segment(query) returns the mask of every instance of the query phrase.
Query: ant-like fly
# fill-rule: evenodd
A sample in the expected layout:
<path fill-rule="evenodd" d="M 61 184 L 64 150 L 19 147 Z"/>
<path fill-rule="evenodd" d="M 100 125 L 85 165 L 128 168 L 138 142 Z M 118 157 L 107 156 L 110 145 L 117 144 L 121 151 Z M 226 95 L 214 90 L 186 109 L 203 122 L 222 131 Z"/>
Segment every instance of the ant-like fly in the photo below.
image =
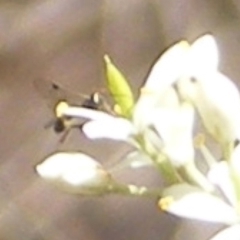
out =
<path fill-rule="evenodd" d="M 71 97 L 75 97 L 75 100 L 72 100 L 76 105 L 77 102 L 80 106 L 86 108 L 103 111 L 110 112 L 111 114 L 115 114 L 111 108 L 104 97 L 101 93 L 96 91 L 88 95 L 85 94 L 69 92 L 58 84 L 49 82 L 45 80 L 40 80 L 33 82 L 38 91 L 43 97 L 47 99 L 50 106 L 55 112 L 55 117 L 49 122 L 45 125 L 45 129 L 46 128 L 52 127 L 55 133 L 64 133 L 60 140 L 62 143 L 66 138 L 69 132 L 73 128 L 81 128 L 82 123 L 76 119 L 69 117 L 64 117 L 59 114 L 62 108 L 66 107 L 67 102 L 71 102 Z M 80 98 L 81 103 L 79 104 L 79 100 Z"/>

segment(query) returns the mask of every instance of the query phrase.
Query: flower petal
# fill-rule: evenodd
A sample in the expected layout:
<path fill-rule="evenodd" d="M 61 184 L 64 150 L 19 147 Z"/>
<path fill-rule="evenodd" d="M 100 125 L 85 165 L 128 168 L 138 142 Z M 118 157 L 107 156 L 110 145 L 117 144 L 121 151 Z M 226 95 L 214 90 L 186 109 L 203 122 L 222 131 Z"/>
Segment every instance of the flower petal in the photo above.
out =
<path fill-rule="evenodd" d="M 63 113 L 61 114 L 67 117 L 84 118 L 90 119 L 93 120 L 102 120 L 102 121 L 106 120 L 110 120 L 114 118 L 113 116 L 104 112 L 97 110 L 90 109 L 76 106 L 70 106 L 67 108 L 65 108 Z"/>
<path fill-rule="evenodd" d="M 156 117 L 156 111 L 158 111 L 158 109 L 164 109 L 166 110 L 179 108 L 179 99 L 175 90 L 173 87 L 170 86 L 164 90 L 162 93 L 157 91 L 153 92 L 143 89 L 142 90 L 138 100 L 134 108 L 133 116 L 133 120 L 134 124 L 139 131 L 139 132 L 144 130 L 147 126 L 153 124 L 154 120 Z"/>
<path fill-rule="evenodd" d="M 235 225 L 225 229 L 221 231 L 216 235 L 212 238 L 208 240 L 227 240 L 225 239 L 234 240 L 239 240 L 240 234 L 240 225 L 238 224 L 239 225 Z"/>
<path fill-rule="evenodd" d="M 109 174 L 103 169 L 101 165 L 88 155 L 78 152 L 58 152 L 46 158 L 44 162 L 36 166 L 36 170 L 39 175 L 46 180 L 54 184 L 58 187 L 65 191 L 73 193 L 90 194 L 98 194 L 104 190 L 105 192 L 109 183 L 111 183 L 111 178 Z"/>
<path fill-rule="evenodd" d="M 122 159 L 109 168 L 109 172 L 118 171 L 129 167 L 133 169 L 137 169 L 142 167 L 153 166 L 153 164 L 149 156 L 145 154 L 140 151 L 133 151 L 129 153 Z"/>
<path fill-rule="evenodd" d="M 222 148 L 226 148 L 225 144 L 233 141 L 240 136 L 240 95 L 238 90 L 236 86 L 232 81 L 222 74 L 218 72 L 212 72 L 207 75 L 198 77 L 193 81 L 190 79 L 181 79 L 178 83 L 178 90 L 181 96 L 184 100 L 189 101 L 195 106 L 203 122 L 204 126 L 208 132 L 216 141 L 220 143 Z M 226 93 L 228 93 L 228 98 L 225 98 Z M 224 155 L 225 159 L 228 159 L 227 156 Z"/>
<path fill-rule="evenodd" d="M 218 67 L 219 58 L 218 47 L 217 49 L 217 44 L 213 36 L 209 34 L 207 34 L 200 37 L 191 45 L 189 53 L 189 70 L 194 74 L 192 75 L 199 74 L 204 74 L 207 72 L 212 71 L 216 71 Z"/>
<path fill-rule="evenodd" d="M 134 122 L 142 127 L 148 123 L 149 119 L 151 120 L 150 114 L 155 111 L 156 108 L 163 107 L 174 107 L 179 105 L 179 100 L 176 92 L 172 85 L 175 82 L 185 73 L 185 67 L 189 49 L 189 44 L 185 41 L 180 41 L 168 49 L 157 61 L 152 68 L 148 77 L 142 89 L 138 100 L 135 106 L 133 116 Z"/>
<path fill-rule="evenodd" d="M 237 222 L 240 220 L 235 210 L 231 206 L 227 205 L 224 201 L 217 197 L 200 190 L 200 189 L 194 187 L 186 184 L 179 184 L 170 187 L 164 190 L 163 194 L 163 198 L 159 200 L 159 205 L 161 209 L 178 216 L 182 217 L 195 219 L 212 222 L 216 222 L 228 224 L 232 224 Z"/>
<path fill-rule="evenodd" d="M 239 164 L 240 156 L 240 144 L 238 144 L 234 149 L 230 160 L 229 163 L 229 167 L 231 178 L 233 182 L 238 199 L 239 202 L 240 185 L 240 162 Z"/>
<path fill-rule="evenodd" d="M 185 61 L 189 48 L 189 44 L 185 41 L 180 41 L 166 50 L 166 52 L 164 52 L 153 66 L 149 75 L 145 83 L 144 88 L 151 90 L 155 92 L 159 92 L 163 91 L 173 83 L 181 75 L 182 75 L 186 62 Z"/>
<path fill-rule="evenodd" d="M 230 174 L 228 165 L 226 161 L 221 161 L 212 166 L 208 173 L 208 177 L 209 181 L 218 186 L 222 191 L 226 197 L 233 206 L 236 206 L 237 202 L 235 191 L 232 180 Z"/>
<path fill-rule="evenodd" d="M 133 132 L 133 126 L 130 121 L 127 120 L 122 118 L 113 118 L 103 121 L 92 121 L 88 122 L 83 125 L 82 130 L 87 137 L 91 139 L 104 138 L 110 138 L 108 139 L 127 141 L 130 136 Z"/>
<path fill-rule="evenodd" d="M 157 109 L 155 112 L 155 117 L 153 117 L 153 124 L 161 138 L 162 138 L 164 147 L 164 151 L 172 162 L 173 165 L 176 166 L 184 165 L 187 161 L 193 161 L 194 157 L 194 151 L 192 137 L 194 118 L 194 108 L 190 104 L 186 103 L 182 103 L 178 108 L 174 109 Z"/>

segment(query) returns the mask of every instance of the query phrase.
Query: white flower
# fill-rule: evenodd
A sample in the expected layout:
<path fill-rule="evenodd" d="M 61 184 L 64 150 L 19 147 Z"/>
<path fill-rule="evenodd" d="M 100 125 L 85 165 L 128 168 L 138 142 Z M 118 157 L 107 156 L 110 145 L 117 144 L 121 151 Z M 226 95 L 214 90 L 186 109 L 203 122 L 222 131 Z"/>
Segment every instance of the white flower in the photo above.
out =
<path fill-rule="evenodd" d="M 186 69 L 186 74 L 178 82 L 177 86 L 182 98 L 190 102 L 195 106 L 201 117 L 206 130 L 214 137 L 216 141 L 220 143 L 223 149 L 225 157 L 229 159 L 229 151 L 231 150 L 230 145 L 233 144 L 234 140 L 240 138 L 240 94 L 234 83 L 226 76 L 219 72 L 218 67 L 218 51 L 216 43 L 214 39 L 211 35 L 204 35 L 196 40 L 191 46 L 189 53 L 188 63 Z"/>
<path fill-rule="evenodd" d="M 157 93 L 165 91 L 169 86 L 170 84 L 174 83 L 177 78 L 181 75 L 185 66 L 186 57 L 187 57 L 186 53 L 189 49 L 189 45 L 187 41 L 182 40 L 167 49 L 156 62 L 153 66 L 144 87 L 145 88 L 149 90 L 153 91 Z"/>
<path fill-rule="evenodd" d="M 209 34 L 206 34 L 202 36 L 195 40 L 189 49 L 188 61 L 188 65 L 186 70 L 193 76 L 197 75 L 203 75 L 209 72 L 215 71 L 218 69 L 219 59 L 219 54 L 217 45 L 216 41 L 213 36 Z"/>
<path fill-rule="evenodd" d="M 129 141 L 131 137 L 134 133 L 135 131 L 134 127 L 130 121 L 124 118 L 118 117 L 114 117 L 110 119 L 100 120 L 96 120 L 90 121 L 84 124 L 82 128 L 83 131 L 88 138 L 92 139 L 103 138 L 107 138 L 115 140 L 128 141 Z"/>
<path fill-rule="evenodd" d="M 192 134 L 193 130 L 194 116 L 194 109 L 190 104 L 186 103 L 178 103 L 178 107 L 174 109 L 166 109 L 160 108 L 155 111 L 155 115 L 153 118 L 153 123 L 157 131 L 161 137 L 164 144 L 163 148 L 163 152 L 171 159 L 172 163 L 176 166 L 180 166 L 185 164 L 186 162 L 193 161 L 194 157 L 193 138 Z"/>
<path fill-rule="evenodd" d="M 135 124 L 140 130 L 150 123 L 154 117 L 153 115 L 156 109 L 163 108 L 169 109 L 170 108 L 176 109 L 179 105 L 179 100 L 174 88 L 172 86 L 179 77 L 183 74 L 186 61 L 187 54 L 189 46 L 186 41 L 180 41 L 168 49 L 157 61 L 153 66 L 147 79 L 144 85 L 141 90 L 139 98 L 134 109 L 133 120 Z"/>
<path fill-rule="evenodd" d="M 193 143 L 194 112 L 193 106 L 187 102 L 180 100 L 174 88 L 170 85 L 160 96 L 156 97 L 154 105 L 150 100 L 151 96 L 147 96 L 148 99 L 144 100 L 144 91 L 139 100 L 136 106 L 138 113 L 137 118 L 134 114 L 135 125 L 143 131 L 144 127 L 140 124 L 145 123 L 145 126 L 150 123 L 153 125 L 161 140 L 161 148 L 154 148 L 164 154 L 175 168 L 179 171 L 181 171 L 181 175 L 182 179 L 192 184 L 200 187 L 206 191 L 211 193 L 214 189 L 213 186 L 201 172 L 197 168 L 194 161 L 195 153 Z"/>
<path fill-rule="evenodd" d="M 144 128 L 152 123 L 153 111 L 156 107 L 163 106 L 169 107 L 169 105 L 174 105 L 175 108 L 178 103 L 177 95 L 174 90 L 170 89 L 171 85 L 177 78 L 181 74 L 184 63 L 183 59 L 187 50 L 188 44 L 184 41 L 180 41 L 165 52 L 154 65 L 144 86 L 141 92 L 141 94 L 135 107 L 134 106 L 133 121 L 125 118 L 112 116 L 112 115 L 102 112 L 79 107 L 74 107 L 70 106 L 64 109 L 61 115 L 68 117 L 78 117 L 87 118 L 96 122 L 87 122 L 83 128 L 84 133 L 91 138 L 107 138 L 123 140 L 127 141 L 130 136 L 139 132 L 139 128 L 140 124 Z"/>
<path fill-rule="evenodd" d="M 100 194 L 105 192 L 111 182 L 111 176 L 103 169 L 101 165 L 88 155 L 78 152 L 58 152 L 46 158 L 43 162 L 36 166 L 36 170 L 39 175 L 46 180 L 53 183 L 58 187 L 68 192 L 88 195 L 89 194 Z"/>
<path fill-rule="evenodd" d="M 236 192 L 235 191 L 228 164 L 226 161 L 222 161 L 213 165 L 210 169 L 208 173 L 208 177 L 209 181 L 219 187 L 219 188 L 228 200 L 232 206 L 237 206 Z"/>
<path fill-rule="evenodd" d="M 158 151 L 164 146 L 165 152 L 171 158 L 173 157 L 177 165 L 181 165 L 186 161 L 193 160 L 194 154 L 192 143 L 192 132 L 194 111 L 192 106 L 188 104 L 182 104 L 179 100 L 178 96 L 172 85 L 182 75 L 184 70 L 186 54 L 188 51 L 188 43 L 185 41 L 180 41 L 168 49 L 159 59 L 154 65 L 141 91 L 138 101 L 134 107 L 131 119 L 113 116 L 103 112 L 77 107 L 70 107 L 64 110 L 63 115 L 71 117 L 81 117 L 91 119 L 81 127 L 86 136 L 92 139 L 101 138 L 110 138 L 110 139 L 126 141 L 140 148 L 138 140 L 139 135 L 146 135 L 143 137 L 153 136 L 154 132 L 150 128 L 152 127 L 156 130 L 155 137 L 147 139 L 149 141 L 154 141 L 150 144 Z"/>
<path fill-rule="evenodd" d="M 240 225 L 238 224 L 233 226 L 232 226 L 221 231 L 216 235 L 212 238 L 208 240 L 227 240 L 225 239 L 234 240 L 239 240 L 240 236 Z"/>
<path fill-rule="evenodd" d="M 217 161 L 208 148 L 205 144 L 205 138 L 203 134 L 199 134 L 197 138 L 195 138 L 195 146 L 201 151 L 202 155 L 208 166 L 207 179 L 219 189 L 229 202 L 231 205 L 237 208 L 237 196 L 233 180 L 232 169 L 233 169 L 237 170 L 237 166 L 234 166 L 233 162 L 231 160 L 231 163 L 227 161 Z M 234 156 L 238 155 L 237 151 L 238 147 L 233 151 L 237 154 L 232 154 L 232 158 L 234 161 Z"/>
<path fill-rule="evenodd" d="M 234 208 L 226 203 L 218 197 L 205 192 L 195 187 L 185 184 L 177 184 L 179 185 L 174 185 L 166 189 L 164 189 L 162 197 L 159 202 L 159 207 L 163 210 L 175 215 L 182 217 L 200 220 L 219 223 L 232 224 L 239 223 L 240 217 L 237 213 Z"/>

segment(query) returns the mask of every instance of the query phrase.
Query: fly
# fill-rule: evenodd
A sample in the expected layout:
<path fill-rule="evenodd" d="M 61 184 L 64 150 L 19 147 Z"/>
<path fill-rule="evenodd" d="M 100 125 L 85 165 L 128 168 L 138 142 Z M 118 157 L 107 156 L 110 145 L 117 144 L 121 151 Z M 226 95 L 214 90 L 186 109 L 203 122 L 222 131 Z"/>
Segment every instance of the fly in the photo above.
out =
<path fill-rule="evenodd" d="M 62 109 L 67 106 L 67 102 L 71 103 L 75 103 L 75 104 L 80 102 L 79 106 L 86 108 L 103 111 L 114 114 L 114 112 L 109 105 L 104 97 L 101 93 L 96 91 L 88 95 L 79 93 L 74 93 L 64 89 L 64 88 L 57 84 L 49 81 L 43 80 L 37 80 L 33 82 L 35 86 L 40 95 L 46 99 L 50 108 L 54 110 L 55 117 L 45 125 L 45 129 L 51 127 L 57 134 L 61 133 L 63 134 L 60 140 L 61 143 L 65 140 L 71 129 L 76 128 L 81 129 L 82 123 L 77 119 L 69 117 L 65 117 L 61 116 Z"/>

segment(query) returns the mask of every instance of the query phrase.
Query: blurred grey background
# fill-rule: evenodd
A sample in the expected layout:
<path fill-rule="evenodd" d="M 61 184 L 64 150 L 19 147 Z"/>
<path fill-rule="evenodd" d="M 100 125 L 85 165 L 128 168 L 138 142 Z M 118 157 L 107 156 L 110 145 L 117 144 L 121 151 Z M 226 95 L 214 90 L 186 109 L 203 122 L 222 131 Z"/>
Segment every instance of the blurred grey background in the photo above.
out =
<path fill-rule="evenodd" d="M 33 81 L 53 81 L 66 86 L 74 92 L 90 93 L 104 86 L 104 74 L 103 55 L 107 52 L 132 83 L 135 93 L 145 79 L 152 63 L 165 48 L 182 38 L 186 38 L 191 41 L 204 33 L 209 32 L 215 36 L 219 45 L 221 58 L 220 63 L 221 70 L 237 82 L 240 77 L 239 65 L 240 61 L 240 2 L 236 0 L 180 0 L 174 1 L 151 0 L 0 0 L 0 114 L 1 118 L 0 131 L 1 136 L 0 153 L 0 240 L 7 240 L 83 240 L 104 240 L 108 239 L 121 240 L 133 239 L 144 240 L 187 239 L 191 240 L 206 239 L 223 226 L 192 221 L 186 221 L 162 213 L 157 209 L 156 201 L 116 196 L 108 196 L 101 198 L 90 198 L 68 195 L 53 188 L 38 177 L 33 167 L 56 150 L 82 150 L 96 157 L 103 163 L 115 162 L 125 153 L 127 148 L 124 144 L 107 141 L 99 141 L 91 142 L 83 137 L 74 130 L 63 144 L 59 143 L 59 137 L 51 129 L 47 130 L 43 128 L 52 116 L 52 109 L 48 108 L 47 100 L 39 94 L 34 86 Z M 157 186 L 160 182 L 159 176 L 152 170 L 147 169 L 134 173 L 128 170 L 118 174 L 119 179 L 129 182 Z"/>

